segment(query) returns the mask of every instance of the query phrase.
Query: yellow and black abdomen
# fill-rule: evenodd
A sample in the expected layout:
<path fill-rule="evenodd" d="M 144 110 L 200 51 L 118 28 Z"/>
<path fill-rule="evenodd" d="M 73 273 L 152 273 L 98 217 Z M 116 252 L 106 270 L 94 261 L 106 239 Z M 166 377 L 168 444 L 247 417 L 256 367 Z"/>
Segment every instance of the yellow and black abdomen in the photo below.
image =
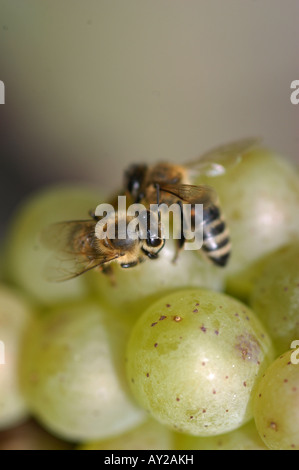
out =
<path fill-rule="evenodd" d="M 202 249 L 211 261 L 216 265 L 220 267 L 226 266 L 231 253 L 231 244 L 229 232 L 225 220 L 221 213 L 219 206 L 214 204 L 203 210 L 203 242 Z"/>

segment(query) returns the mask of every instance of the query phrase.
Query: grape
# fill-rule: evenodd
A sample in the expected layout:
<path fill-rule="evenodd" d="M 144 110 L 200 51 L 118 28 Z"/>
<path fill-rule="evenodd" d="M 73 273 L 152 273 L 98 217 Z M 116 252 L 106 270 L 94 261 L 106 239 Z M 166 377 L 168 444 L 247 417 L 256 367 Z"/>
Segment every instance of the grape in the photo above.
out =
<path fill-rule="evenodd" d="M 256 284 L 260 278 L 264 265 L 267 264 L 268 260 L 272 259 L 273 253 L 271 253 L 261 258 L 242 271 L 239 275 L 232 276 L 228 276 L 226 280 L 225 288 L 225 292 L 229 295 L 238 299 L 249 305 L 250 305 L 250 298 L 253 290 Z"/>
<path fill-rule="evenodd" d="M 126 433 L 116 437 L 106 440 L 88 443 L 80 446 L 78 450 L 171 450 L 173 447 L 173 434 L 164 426 L 152 419 L 148 419 L 146 422 Z"/>
<path fill-rule="evenodd" d="M 127 351 L 127 376 L 136 399 L 153 417 L 171 428 L 184 433 L 201 436 L 209 436 L 224 433 L 237 428 L 252 418 L 252 406 L 251 393 L 257 379 L 272 359 L 273 355 L 270 338 L 252 311 L 240 302 L 221 293 L 198 288 L 178 291 L 162 298 L 152 305 L 142 314 L 132 330 Z"/>
<path fill-rule="evenodd" d="M 267 450 L 267 448 L 261 439 L 257 431 L 254 420 L 252 420 L 236 430 L 216 436 L 206 437 L 198 437 L 176 433 L 176 444 L 175 448 L 179 450 Z"/>
<path fill-rule="evenodd" d="M 32 311 L 27 301 L 15 291 L 2 285 L 0 287 L 0 430 L 5 429 L 21 422 L 27 417 L 28 413 L 27 407 L 19 386 L 18 373 L 21 343 L 32 316 Z"/>
<path fill-rule="evenodd" d="M 84 276 L 65 282 L 59 283 L 47 281 L 45 274 L 46 267 L 48 260 L 53 254 L 40 243 L 40 231 L 48 225 L 54 222 L 89 218 L 88 211 L 95 208 L 101 201 L 101 197 L 96 191 L 86 187 L 74 186 L 66 187 L 51 187 L 41 192 L 37 192 L 31 199 L 27 200 L 15 215 L 13 223 L 7 235 L 7 253 L 5 259 L 6 272 L 7 278 L 21 288 L 37 302 L 50 305 L 61 301 L 79 299 L 85 296 L 88 291 L 88 284 Z"/>
<path fill-rule="evenodd" d="M 290 344 L 294 338 L 299 338 L 299 319 L 298 315 L 299 295 L 299 243 L 285 246 L 273 254 L 264 265 L 259 277 L 256 282 L 251 295 L 250 302 L 253 309 L 265 325 L 273 341 L 277 354 L 281 354 L 290 348 Z"/>
<path fill-rule="evenodd" d="M 277 450 L 299 450 L 299 377 L 298 352 L 294 350 L 286 352 L 276 359 L 268 368 L 258 384 L 255 394 L 254 403 L 254 416 L 258 432 L 265 443 L 270 449 Z"/>
<path fill-rule="evenodd" d="M 228 170 L 226 174 L 218 177 L 199 177 L 196 184 L 204 182 L 214 187 L 220 198 L 221 206 L 231 232 L 232 248 L 232 253 L 230 261 L 225 271 L 230 283 L 230 289 L 231 293 L 236 282 L 235 292 L 238 292 L 238 286 L 242 288 L 241 295 L 248 294 L 247 290 L 252 285 L 241 282 L 243 274 L 246 278 L 247 269 L 257 261 L 292 240 L 294 236 L 299 236 L 299 178 L 293 166 L 280 156 L 269 150 L 258 148 L 247 153 L 239 164 Z"/>
<path fill-rule="evenodd" d="M 21 375 L 23 388 L 29 408 L 38 421 L 47 429 L 59 437 L 72 441 L 82 441 L 103 439 L 125 431 L 142 422 L 145 417 L 144 411 L 135 405 L 126 382 L 124 370 L 124 349 L 128 334 L 129 328 L 120 315 L 103 309 L 97 302 L 87 301 L 64 305 L 51 310 L 42 316 L 36 326 L 32 328 L 25 341 Z"/>
<path fill-rule="evenodd" d="M 178 288 L 203 287 L 210 288 L 219 291 L 223 290 L 224 286 L 222 273 L 219 269 L 192 252 L 182 250 L 176 262 L 172 263 L 175 252 L 173 240 L 167 240 L 165 245 L 159 255 L 159 259 L 153 260 L 148 260 L 141 264 L 131 269 L 124 269 L 119 266 L 114 266 L 115 281 L 116 285 L 113 285 L 108 277 L 100 273 L 95 272 L 90 274 L 95 292 L 101 297 L 101 301 L 105 300 L 109 304 L 121 309 L 134 318 L 139 315 L 141 311 L 145 310 L 152 302 L 171 291 L 175 292 Z"/>

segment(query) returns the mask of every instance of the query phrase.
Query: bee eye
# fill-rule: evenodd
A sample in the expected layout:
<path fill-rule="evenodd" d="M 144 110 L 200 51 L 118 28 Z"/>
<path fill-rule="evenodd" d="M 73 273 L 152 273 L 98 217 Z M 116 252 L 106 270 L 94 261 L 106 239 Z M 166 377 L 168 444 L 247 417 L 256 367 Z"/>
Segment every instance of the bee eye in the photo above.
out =
<path fill-rule="evenodd" d="M 165 241 L 163 238 L 150 238 L 150 237 L 145 240 L 145 243 L 142 248 L 143 253 L 147 255 L 149 259 L 154 259 L 158 258 L 158 254 L 162 249 L 164 247 Z"/>
<path fill-rule="evenodd" d="M 146 240 L 146 244 L 150 247 L 156 248 L 160 246 L 163 241 L 162 239 L 158 238 L 149 238 Z"/>

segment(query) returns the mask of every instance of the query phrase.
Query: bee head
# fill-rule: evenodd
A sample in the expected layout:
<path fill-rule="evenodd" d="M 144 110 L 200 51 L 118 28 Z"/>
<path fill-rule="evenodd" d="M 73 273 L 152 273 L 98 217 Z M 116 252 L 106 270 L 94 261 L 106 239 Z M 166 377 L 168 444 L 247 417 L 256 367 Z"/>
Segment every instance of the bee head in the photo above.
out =
<path fill-rule="evenodd" d="M 125 173 L 125 188 L 131 195 L 135 202 L 139 202 L 143 196 L 140 192 L 141 187 L 143 183 L 147 169 L 147 165 L 142 165 L 134 164 L 129 167 Z"/>

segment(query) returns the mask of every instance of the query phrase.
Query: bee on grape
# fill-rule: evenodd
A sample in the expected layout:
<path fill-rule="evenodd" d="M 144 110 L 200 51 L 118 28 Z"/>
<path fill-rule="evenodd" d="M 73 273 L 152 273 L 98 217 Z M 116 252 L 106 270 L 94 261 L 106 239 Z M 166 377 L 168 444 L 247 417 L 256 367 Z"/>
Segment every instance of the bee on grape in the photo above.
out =
<path fill-rule="evenodd" d="M 147 210 L 139 215 L 139 221 L 143 227 L 142 231 L 139 225 L 134 224 L 134 230 L 127 230 L 130 223 L 136 218 L 125 213 L 112 213 L 110 222 L 109 216 L 101 227 L 101 232 L 107 235 L 100 237 L 98 224 L 102 219 L 93 214 L 91 219 L 55 223 L 43 230 L 41 237 L 43 244 L 55 253 L 46 269 L 46 278 L 51 281 L 64 281 L 74 278 L 95 268 L 110 276 L 113 281 L 113 272 L 111 263 L 115 262 L 123 268 L 131 268 L 148 259 L 156 259 L 165 242 L 162 236 L 161 226 L 156 213 Z M 114 227 L 114 236 L 109 238 L 109 221 Z M 151 217 L 157 220 L 152 233 L 150 222 Z M 125 233 L 120 234 L 120 222 L 125 228 Z"/>
<path fill-rule="evenodd" d="M 241 161 L 242 155 L 260 141 L 255 138 L 247 138 L 214 148 L 193 161 L 183 165 L 167 163 L 159 163 L 149 166 L 145 164 L 132 164 L 125 173 L 125 191 L 137 203 L 141 202 L 148 206 L 156 201 L 157 187 L 159 191 L 159 201 L 168 205 L 175 203 L 180 205 L 187 204 L 203 204 L 203 239 L 202 250 L 208 259 L 220 268 L 227 265 L 231 252 L 231 244 L 229 231 L 216 194 L 211 187 L 204 185 L 192 186 L 192 182 L 198 175 L 217 176 L 222 174 Z M 176 258 L 179 251 L 184 245 L 186 241 L 182 230 L 178 240 Z M 180 215 L 183 218 L 183 210 Z M 183 219 L 180 225 L 183 226 Z"/>

